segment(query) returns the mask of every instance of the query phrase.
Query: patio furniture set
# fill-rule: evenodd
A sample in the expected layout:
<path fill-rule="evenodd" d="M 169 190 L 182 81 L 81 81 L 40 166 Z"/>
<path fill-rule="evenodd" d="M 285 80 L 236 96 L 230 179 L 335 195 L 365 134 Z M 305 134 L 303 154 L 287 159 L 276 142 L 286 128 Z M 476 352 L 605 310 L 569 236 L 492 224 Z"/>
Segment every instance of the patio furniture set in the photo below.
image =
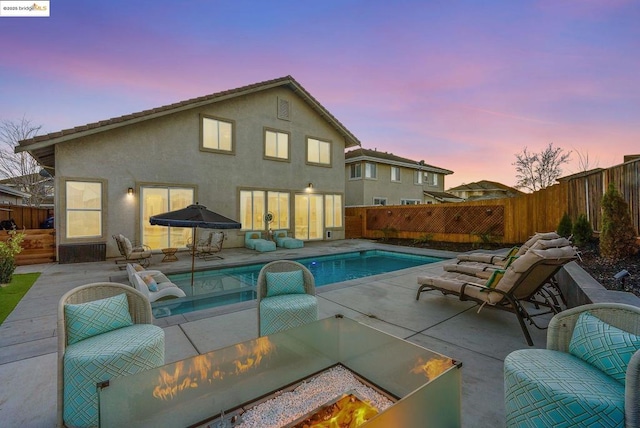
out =
<path fill-rule="evenodd" d="M 640 426 L 640 308 L 618 304 L 592 304 L 564 310 L 565 303 L 552 277 L 564 264 L 576 257 L 576 250 L 569 241 L 552 234 L 539 234 L 511 253 L 511 258 L 483 254 L 462 255 L 439 276 L 420 276 L 416 300 L 424 291 L 435 290 L 477 303 L 483 307 L 492 307 L 514 313 L 530 346 L 532 342 L 524 321 L 537 325 L 526 306 L 546 307 L 553 316 L 548 326 L 547 349 L 526 349 L 513 352 L 504 361 L 506 426 L 553 426 L 579 424 L 583 426 Z M 58 419 L 60 426 L 96 426 L 99 416 L 97 384 L 103 388 L 113 377 L 128 376 L 164 365 L 164 331 L 152 325 L 151 303 L 162 295 L 179 297 L 185 294 L 159 271 L 128 263 L 126 267 L 132 287 L 113 283 L 88 284 L 69 291 L 60 300 L 58 314 Z M 280 260 L 269 263 L 260 270 L 257 285 L 257 316 L 259 336 L 269 336 L 314 322 L 319 316 L 313 275 L 298 262 Z M 262 239 L 247 232 L 246 242 L 260 251 Z M 152 291 L 146 277 L 154 280 L 159 290 Z"/>

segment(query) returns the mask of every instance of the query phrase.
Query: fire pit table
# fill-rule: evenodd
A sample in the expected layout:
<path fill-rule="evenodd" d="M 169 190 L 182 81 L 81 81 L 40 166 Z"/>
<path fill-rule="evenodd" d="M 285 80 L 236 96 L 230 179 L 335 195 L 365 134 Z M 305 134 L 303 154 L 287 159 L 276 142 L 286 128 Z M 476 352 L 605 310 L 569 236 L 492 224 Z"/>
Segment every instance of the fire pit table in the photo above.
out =
<path fill-rule="evenodd" d="M 330 426 L 349 427 L 362 426 L 367 428 L 392 427 L 461 426 L 461 363 L 339 315 L 190 358 L 130 376 L 115 378 L 99 386 L 100 427 L 146 426 L 201 427 L 288 426 L 315 426 L 309 421 L 341 417 L 343 421 Z M 327 416 L 328 409 L 347 412 L 345 403 L 355 406 L 363 401 L 366 408 L 353 411 L 357 416 Z M 333 398 L 319 407 L 313 400 L 324 400 L 317 390 L 323 382 L 332 389 Z M 257 411 L 265 419 L 257 425 L 250 425 Z M 295 408 L 296 414 L 284 415 L 289 408 Z M 273 421 L 274 413 L 287 421 Z M 312 407 L 304 410 L 297 409 L 307 403 Z M 348 381 L 343 380 L 335 375 L 350 377 Z"/>

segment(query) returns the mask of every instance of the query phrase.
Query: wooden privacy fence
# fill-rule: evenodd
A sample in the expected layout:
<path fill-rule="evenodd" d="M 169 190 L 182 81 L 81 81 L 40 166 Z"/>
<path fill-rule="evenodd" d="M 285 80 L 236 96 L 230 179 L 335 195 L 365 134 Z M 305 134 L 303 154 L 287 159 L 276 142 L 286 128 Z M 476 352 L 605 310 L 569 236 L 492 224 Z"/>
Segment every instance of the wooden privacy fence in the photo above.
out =
<path fill-rule="evenodd" d="M 585 214 L 595 231 L 600 231 L 602 227 L 601 199 L 608 188 L 609 183 L 613 183 L 616 188 L 628 203 L 633 224 L 636 232 L 640 232 L 640 159 L 635 159 L 619 165 L 605 169 L 599 169 L 568 177 L 566 181 L 569 186 L 568 213 L 574 221 L 581 214 Z"/>
<path fill-rule="evenodd" d="M 350 238 L 370 238 L 393 237 L 415 239 L 427 238 L 434 240 L 452 242 L 479 242 L 485 240 L 507 243 L 522 243 L 535 233 L 556 230 L 561 218 L 567 210 L 568 191 L 569 187 L 568 183 L 561 183 L 540 191 L 513 198 L 457 203 L 399 206 L 352 207 L 345 208 L 345 237 Z"/>
<path fill-rule="evenodd" d="M 13 219 L 19 229 L 38 229 L 41 223 L 53 213 L 52 209 L 23 206 L 0 204 L 0 221 Z"/>
<path fill-rule="evenodd" d="M 55 229 L 25 229 L 18 232 L 25 232 L 25 238 L 22 244 L 23 251 L 16 256 L 16 265 L 25 265 L 47 263 L 55 261 L 56 253 Z M 11 236 L 9 232 L 4 230 L 0 232 L 0 242 L 6 242 Z"/>

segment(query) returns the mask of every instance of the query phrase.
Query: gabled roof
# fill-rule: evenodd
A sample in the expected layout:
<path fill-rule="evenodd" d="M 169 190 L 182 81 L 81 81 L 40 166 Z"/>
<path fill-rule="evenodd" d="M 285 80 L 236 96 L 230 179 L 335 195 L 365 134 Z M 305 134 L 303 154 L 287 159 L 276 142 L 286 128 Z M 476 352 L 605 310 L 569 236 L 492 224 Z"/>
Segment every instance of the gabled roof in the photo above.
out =
<path fill-rule="evenodd" d="M 423 191 L 424 196 L 429 196 L 435 199 L 440 202 L 459 202 L 464 201 L 464 199 L 450 193 L 444 192 L 427 191 Z"/>
<path fill-rule="evenodd" d="M 480 181 L 466 184 L 451 188 L 447 190 L 448 192 L 457 191 L 481 191 L 488 192 L 492 191 L 507 192 L 511 192 L 515 194 L 521 194 L 524 193 L 514 188 L 497 182 L 485 180 Z"/>
<path fill-rule="evenodd" d="M 345 153 L 345 164 L 364 161 L 370 161 L 397 166 L 401 166 L 409 168 L 441 173 L 446 175 L 453 174 L 453 171 L 438 167 L 426 164 L 422 161 L 417 161 L 395 155 L 390 153 L 361 148 L 358 148 Z"/>
<path fill-rule="evenodd" d="M 54 148 L 56 144 L 141 122 L 222 101 L 281 86 L 289 88 L 295 93 L 338 131 L 344 138 L 346 147 L 360 146 L 360 141 L 339 121 L 312 96 L 291 76 L 274 79 L 220 92 L 122 116 L 88 124 L 43 135 L 20 141 L 15 152 L 27 151 L 44 166 L 55 167 L 55 155 Z"/>

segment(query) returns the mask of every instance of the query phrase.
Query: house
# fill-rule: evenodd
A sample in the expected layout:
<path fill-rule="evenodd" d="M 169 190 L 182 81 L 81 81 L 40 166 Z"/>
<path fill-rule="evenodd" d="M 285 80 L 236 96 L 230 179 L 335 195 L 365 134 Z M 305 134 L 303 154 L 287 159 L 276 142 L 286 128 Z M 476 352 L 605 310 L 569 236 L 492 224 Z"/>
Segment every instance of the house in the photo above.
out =
<path fill-rule="evenodd" d="M 27 193 L 23 192 L 11 186 L 8 186 L 4 184 L 0 184 L 0 204 L 5 205 L 24 205 L 24 200 L 31 196 Z"/>
<path fill-rule="evenodd" d="M 481 181 L 461 185 L 447 190 L 447 192 L 465 200 L 493 199 L 515 197 L 525 194 L 524 193 L 516 189 L 497 182 L 483 180 Z"/>
<path fill-rule="evenodd" d="M 238 247 L 243 246 L 245 231 L 285 229 L 298 239 L 307 240 L 340 239 L 344 237 L 343 216 L 345 184 L 343 174 L 345 149 L 360 145 L 358 139 L 291 76 L 275 79 L 28 139 L 20 142 L 17 151 L 27 151 L 55 175 L 55 196 L 56 224 L 58 247 L 105 244 L 107 256 L 118 256 L 118 249 L 111 236 L 120 233 L 155 249 L 185 246 L 192 230 L 149 225 L 149 216 L 178 209 L 197 202 L 211 210 L 242 223 L 242 230 L 225 231 L 225 246 Z"/>
<path fill-rule="evenodd" d="M 444 180 L 445 176 L 453 173 L 453 171 L 398 156 L 385 152 L 361 148 L 358 148 L 345 153 L 346 206 L 389 205 L 404 205 L 442 202 L 434 194 L 444 193 Z"/>

